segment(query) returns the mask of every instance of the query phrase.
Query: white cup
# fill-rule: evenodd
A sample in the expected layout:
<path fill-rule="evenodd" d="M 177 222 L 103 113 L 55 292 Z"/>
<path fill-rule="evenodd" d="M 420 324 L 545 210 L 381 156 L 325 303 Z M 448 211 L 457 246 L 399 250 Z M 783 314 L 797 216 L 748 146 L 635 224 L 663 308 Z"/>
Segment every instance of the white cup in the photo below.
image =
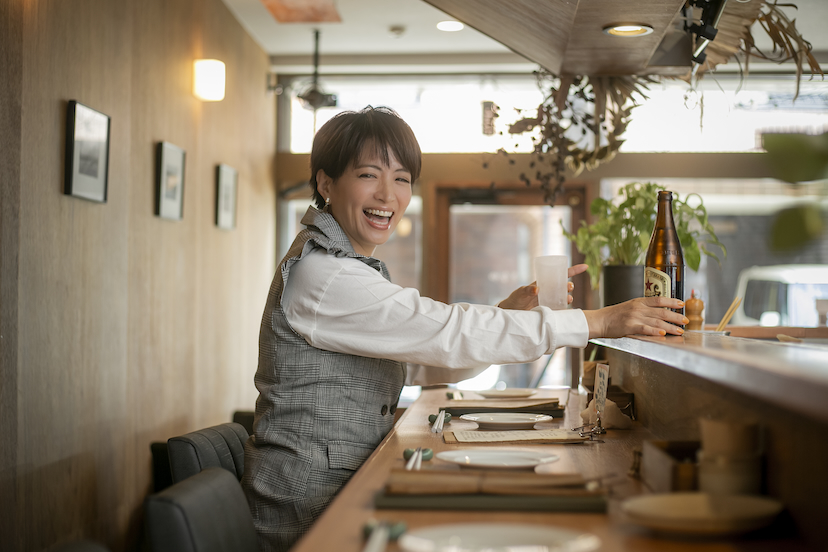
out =
<path fill-rule="evenodd" d="M 551 255 L 547 256 L 536 257 L 534 263 L 536 279 L 539 290 L 538 300 L 540 305 L 555 310 L 567 309 L 567 299 L 568 291 L 567 287 L 568 273 L 568 257 L 564 255 Z"/>

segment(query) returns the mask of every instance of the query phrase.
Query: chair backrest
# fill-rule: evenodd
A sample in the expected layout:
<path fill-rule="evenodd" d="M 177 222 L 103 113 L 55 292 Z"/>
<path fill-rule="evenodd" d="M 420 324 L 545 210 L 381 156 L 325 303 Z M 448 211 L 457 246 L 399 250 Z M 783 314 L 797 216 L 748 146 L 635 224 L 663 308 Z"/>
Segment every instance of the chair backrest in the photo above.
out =
<path fill-rule="evenodd" d="M 244 444 L 248 437 L 248 433 L 240 424 L 232 423 L 226 423 L 192 432 L 182 436 L 174 437 L 168 440 L 168 450 L 173 480 L 177 483 L 198 473 L 208 467 L 220 467 L 233 473 L 238 481 L 242 478 L 244 467 Z"/>
<path fill-rule="evenodd" d="M 66 544 L 53 550 L 53 552 L 109 552 L 109 549 L 93 541 L 83 540 L 85 541 L 78 541 Z"/>
<path fill-rule="evenodd" d="M 153 487 L 153 492 L 159 492 L 170 486 L 173 482 L 168 450 L 168 442 L 151 442 L 150 446 L 152 461 Z"/>
<path fill-rule="evenodd" d="M 212 467 L 173 485 L 161 492 L 147 497 L 145 504 L 146 532 L 151 552 L 259 552 L 257 537 L 249 507 L 240 484 L 226 469 Z"/>
<path fill-rule="evenodd" d="M 234 411 L 232 422 L 241 424 L 247 431 L 252 436 L 254 432 L 253 428 L 253 424 L 255 415 L 255 411 Z"/>

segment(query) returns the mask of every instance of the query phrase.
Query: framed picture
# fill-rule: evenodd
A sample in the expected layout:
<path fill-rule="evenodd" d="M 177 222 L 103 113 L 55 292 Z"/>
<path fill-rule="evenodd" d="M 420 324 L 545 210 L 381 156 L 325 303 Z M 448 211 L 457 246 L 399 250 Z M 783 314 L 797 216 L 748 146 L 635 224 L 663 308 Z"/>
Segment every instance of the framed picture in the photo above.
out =
<path fill-rule="evenodd" d="M 105 203 L 107 199 L 109 151 L 110 117 L 73 100 L 68 102 L 66 132 L 66 150 L 64 194 L 97 202 Z"/>
<path fill-rule="evenodd" d="M 216 176 L 216 225 L 220 228 L 229 230 L 235 228 L 236 222 L 236 216 L 238 173 L 234 168 L 224 164 L 217 165 Z"/>
<path fill-rule="evenodd" d="M 157 147 L 156 166 L 156 216 L 171 220 L 181 220 L 183 216 L 183 201 L 185 170 L 185 150 L 168 142 L 160 142 Z"/>

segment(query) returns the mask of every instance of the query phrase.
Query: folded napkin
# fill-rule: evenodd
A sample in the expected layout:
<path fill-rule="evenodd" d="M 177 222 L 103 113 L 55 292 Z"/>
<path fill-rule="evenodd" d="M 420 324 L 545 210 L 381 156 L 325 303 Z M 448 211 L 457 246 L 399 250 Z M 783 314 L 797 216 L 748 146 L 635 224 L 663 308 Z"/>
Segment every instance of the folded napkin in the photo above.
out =
<path fill-rule="evenodd" d="M 579 512 L 606 512 L 606 498 L 604 489 L 588 489 L 584 478 L 579 474 L 537 474 L 533 472 L 505 472 L 501 470 L 429 470 L 411 471 L 393 469 L 384 489 L 375 496 L 375 507 L 395 509 L 486 510 L 558 511 Z"/>
<path fill-rule="evenodd" d="M 605 407 L 605 411 L 602 416 L 602 427 L 606 428 L 629 429 L 632 425 L 632 421 L 627 415 L 623 414 L 616 403 L 606 398 Z M 588 424 L 593 424 L 597 422 L 597 413 L 594 408 L 595 398 L 588 405 L 580 414 L 583 423 Z"/>
<path fill-rule="evenodd" d="M 449 400 L 446 406 L 440 407 L 453 416 L 476 413 L 507 412 L 519 412 L 545 414 L 554 417 L 563 417 L 565 408 L 561 406 L 558 398 L 543 398 L 545 399 L 495 400 Z"/>
<path fill-rule="evenodd" d="M 538 496 L 482 495 L 478 494 L 460 495 L 389 495 L 381 491 L 374 496 L 374 507 L 380 509 L 460 510 L 475 511 L 520 511 L 543 512 L 605 512 L 607 508 L 606 496 Z"/>

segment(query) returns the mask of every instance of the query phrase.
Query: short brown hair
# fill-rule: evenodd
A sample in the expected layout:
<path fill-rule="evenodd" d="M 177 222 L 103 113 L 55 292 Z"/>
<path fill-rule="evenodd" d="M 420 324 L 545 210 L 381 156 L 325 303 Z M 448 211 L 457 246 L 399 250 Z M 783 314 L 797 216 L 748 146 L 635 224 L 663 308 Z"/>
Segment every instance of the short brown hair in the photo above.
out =
<path fill-rule="evenodd" d="M 322 126 L 314 138 L 311 156 L 311 169 L 310 184 L 316 206 L 321 209 L 325 203 L 324 199 L 318 191 L 316 176 L 321 169 L 333 180 L 338 179 L 349 166 L 358 162 L 366 147 L 372 147 L 375 154 L 387 164 L 391 161 L 388 154 L 389 147 L 403 167 L 411 173 L 412 183 L 419 177 L 421 166 L 421 150 L 412 130 L 396 112 L 389 108 L 368 106 L 360 111 L 345 111 L 336 115 Z"/>

